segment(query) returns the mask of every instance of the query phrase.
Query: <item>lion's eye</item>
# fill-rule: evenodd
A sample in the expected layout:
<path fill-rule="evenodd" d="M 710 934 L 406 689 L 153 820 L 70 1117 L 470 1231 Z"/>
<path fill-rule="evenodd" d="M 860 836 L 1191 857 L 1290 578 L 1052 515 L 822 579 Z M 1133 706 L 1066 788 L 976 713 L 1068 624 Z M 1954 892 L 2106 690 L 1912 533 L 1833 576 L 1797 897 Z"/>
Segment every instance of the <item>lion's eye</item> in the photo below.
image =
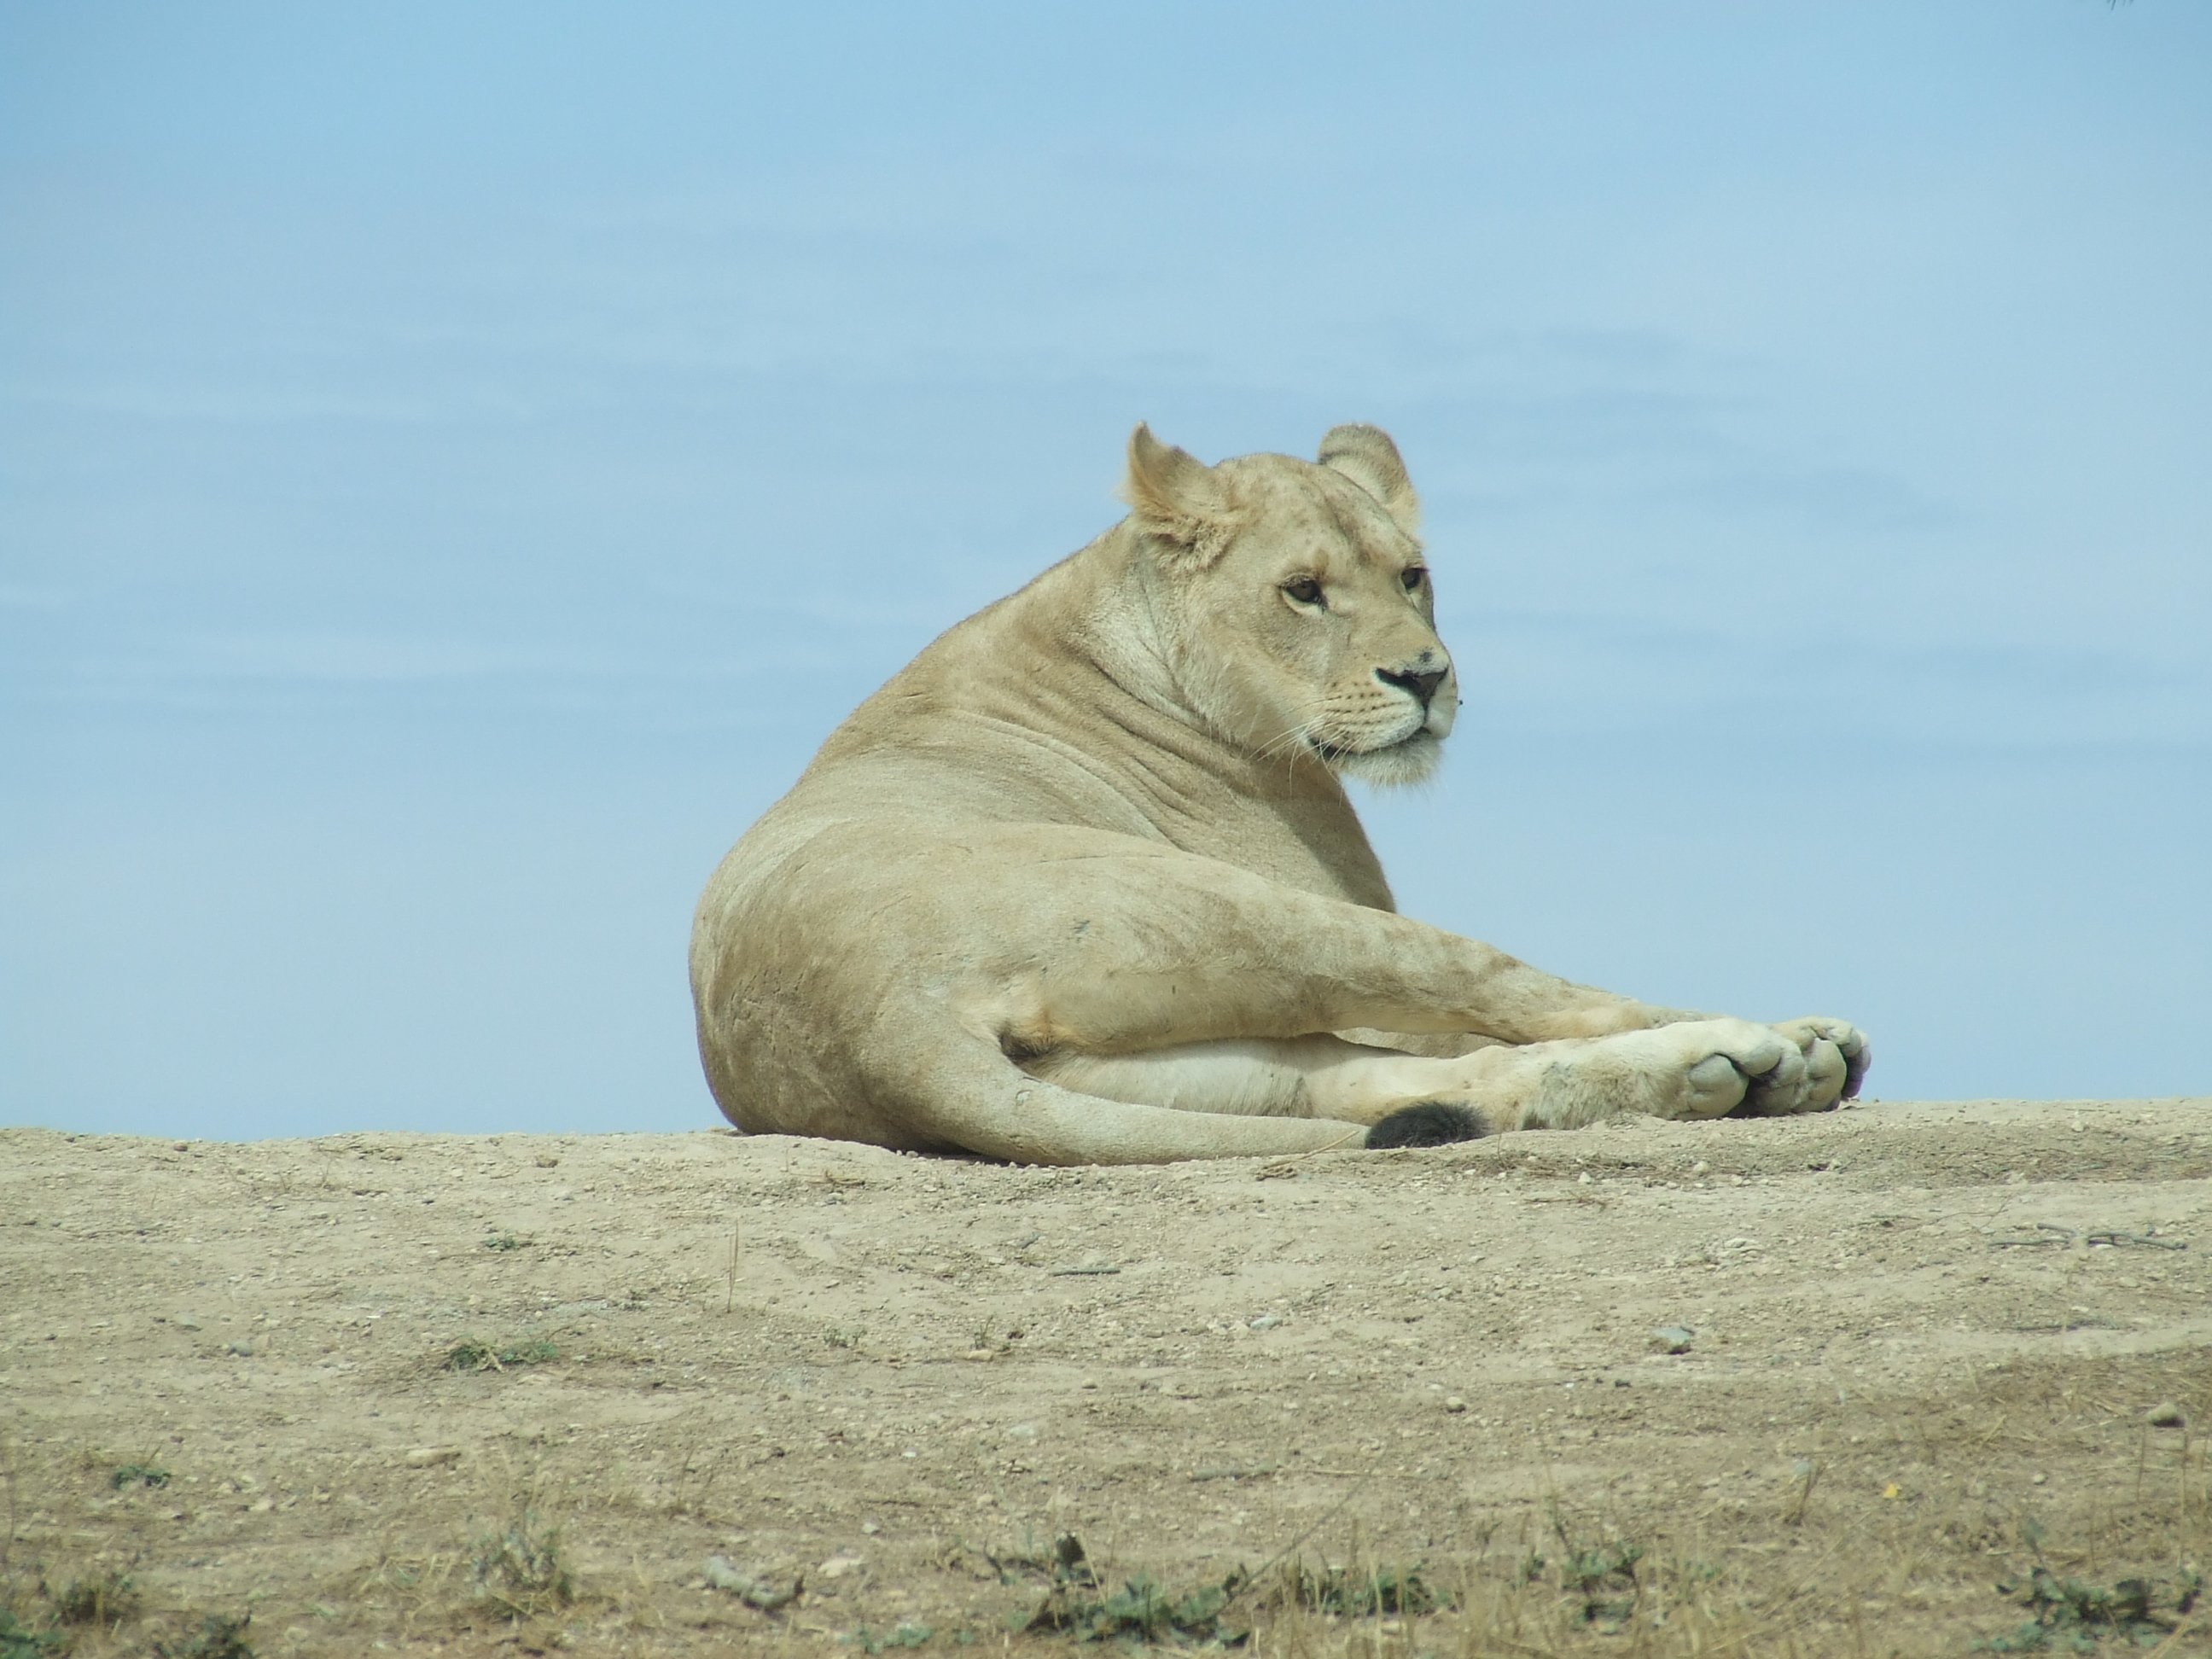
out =
<path fill-rule="evenodd" d="M 1306 577 L 1285 584 L 1283 590 L 1291 599 L 1302 605 L 1315 605 L 1323 603 L 1323 589 L 1316 579 Z"/>
<path fill-rule="evenodd" d="M 1428 573 L 1424 566 L 1410 566 L 1401 573 L 1401 580 L 1405 588 L 1409 591 L 1418 590 L 1426 579 Z"/>

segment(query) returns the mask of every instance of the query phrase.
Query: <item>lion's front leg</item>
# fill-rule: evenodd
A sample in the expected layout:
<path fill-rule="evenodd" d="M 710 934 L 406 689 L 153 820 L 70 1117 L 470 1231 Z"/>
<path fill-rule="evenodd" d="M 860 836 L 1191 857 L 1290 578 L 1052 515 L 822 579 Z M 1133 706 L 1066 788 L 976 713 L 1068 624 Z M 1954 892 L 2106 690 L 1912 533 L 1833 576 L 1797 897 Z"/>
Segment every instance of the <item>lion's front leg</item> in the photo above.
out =
<path fill-rule="evenodd" d="M 1771 1029 L 1796 1047 L 1803 1063 L 1801 1070 L 1758 1083 L 1748 1090 L 1737 1115 L 1778 1115 L 1832 1109 L 1842 1100 L 1856 1097 L 1871 1062 L 1871 1044 L 1865 1034 L 1846 1021 L 1810 1016 L 1775 1024 Z"/>
<path fill-rule="evenodd" d="M 1436 1036 L 1364 1030 L 1340 1034 L 1370 1048 L 1455 1062 L 1449 1086 L 1439 1085 L 1430 1071 L 1425 1091 L 1440 1099 L 1464 1097 L 1481 1113 L 1489 1128 L 1567 1127 L 1629 1114 L 1677 1118 L 1790 1115 L 1826 1110 L 1856 1094 L 1871 1061 L 1871 1042 L 1847 1021 L 1811 1017 L 1771 1025 L 1675 1011 L 1654 1011 L 1656 1021 L 1647 1030 L 1516 1046 L 1479 1036 Z M 1418 1068 L 1362 1069 L 1360 1097 L 1337 1103 L 1344 1116 L 1398 1101 Z"/>
<path fill-rule="evenodd" d="M 1614 1036 L 1483 1049 L 1456 1063 L 1464 1068 L 1468 1100 L 1492 1130 L 1573 1127 L 1631 1114 L 1674 1119 L 1710 1119 L 1744 1111 L 1766 1113 L 1820 1109 L 1835 1103 L 1847 1073 L 1833 1035 L 1804 1032 L 1729 1018 L 1681 1021 Z"/>

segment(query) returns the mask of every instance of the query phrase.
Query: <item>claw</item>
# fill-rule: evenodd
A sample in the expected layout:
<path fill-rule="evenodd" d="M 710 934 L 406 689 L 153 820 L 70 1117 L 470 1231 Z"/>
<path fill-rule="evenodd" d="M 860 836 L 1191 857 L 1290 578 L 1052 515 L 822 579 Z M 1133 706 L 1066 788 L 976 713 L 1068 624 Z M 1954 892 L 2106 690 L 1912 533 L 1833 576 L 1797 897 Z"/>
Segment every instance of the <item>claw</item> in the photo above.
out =
<path fill-rule="evenodd" d="M 1844 1045 L 1843 1051 L 1846 1068 L 1844 1083 L 1840 1097 L 1844 1099 L 1856 1099 L 1862 1084 L 1871 1065 L 1871 1045 L 1863 1033 L 1855 1033 L 1856 1042 Z"/>

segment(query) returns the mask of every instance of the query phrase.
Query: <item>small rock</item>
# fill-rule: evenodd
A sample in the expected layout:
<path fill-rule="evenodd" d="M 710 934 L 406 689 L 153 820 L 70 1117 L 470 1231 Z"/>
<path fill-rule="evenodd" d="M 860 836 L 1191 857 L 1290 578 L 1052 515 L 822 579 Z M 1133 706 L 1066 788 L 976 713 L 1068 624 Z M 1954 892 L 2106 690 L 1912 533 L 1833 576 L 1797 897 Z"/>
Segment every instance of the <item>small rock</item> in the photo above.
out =
<path fill-rule="evenodd" d="M 173 1321 L 176 1327 L 183 1330 L 197 1332 L 203 1328 L 201 1322 L 195 1316 L 190 1314 L 179 1314 Z"/>
<path fill-rule="evenodd" d="M 1448 1395 L 1443 1402 L 1444 1410 L 1450 1413 L 1458 1413 L 1465 1412 L 1467 1406 L 1464 1398 L 1455 1395 Z"/>
<path fill-rule="evenodd" d="M 1676 1325 L 1656 1328 L 1651 1334 L 1653 1341 L 1662 1352 L 1668 1354 L 1681 1354 L 1690 1351 L 1694 1335 L 1692 1328 Z"/>
<path fill-rule="evenodd" d="M 2187 1418 L 2180 1407 L 2170 1401 L 2154 1407 L 2146 1413 L 2148 1424 L 2156 1427 L 2179 1429 L 2186 1426 Z"/>
<path fill-rule="evenodd" d="M 1249 1328 L 1255 1330 L 1267 1330 L 1282 1324 L 1285 1322 L 1279 1316 L 1270 1313 L 1259 1316 L 1248 1322 Z"/>
<path fill-rule="evenodd" d="M 1585 1185 L 1593 1184 L 1593 1178 L 1586 1170 L 1577 1175 L 1577 1184 Z"/>
<path fill-rule="evenodd" d="M 224 1350 L 227 1353 L 240 1357 L 252 1357 L 255 1351 L 252 1342 L 245 1339 L 227 1344 Z"/>
<path fill-rule="evenodd" d="M 2033 1474 L 2031 1478 L 2032 1484 L 2038 1486 L 2047 1484 L 2048 1478 L 2047 1474 L 2039 1472 Z"/>
<path fill-rule="evenodd" d="M 274 1499 L 265 1496 L 256 1500 L 246 1507 L 246 1512 L 255 1514 L 268 1513 L 275 1508 Z"/>
<path fill-rule="evenodd" d="M 461 1460 L 462 1451 L 459 1447 L 447 1446 L 414 1449 L 405 1452 L 403 1461 L 407 1468 L 422 1468 L 456 1464 Z"/>
<path fill-rule="evenodd" d="M 849 1553 L 841 1553 L 822 1562 L 816 1569 L 816 1576 L 821 1579 L 835 1581 L 860 1570 L 864 1565 L 863 1559 Z"/>
<path fill-rule="evenodd" d="M 1692 1164 L 1690 1173 L 1694 1176 L 1702 1176 L 1710 1172 L 1711 1167 L 1709 1162 L 1700 1159 Z"/>

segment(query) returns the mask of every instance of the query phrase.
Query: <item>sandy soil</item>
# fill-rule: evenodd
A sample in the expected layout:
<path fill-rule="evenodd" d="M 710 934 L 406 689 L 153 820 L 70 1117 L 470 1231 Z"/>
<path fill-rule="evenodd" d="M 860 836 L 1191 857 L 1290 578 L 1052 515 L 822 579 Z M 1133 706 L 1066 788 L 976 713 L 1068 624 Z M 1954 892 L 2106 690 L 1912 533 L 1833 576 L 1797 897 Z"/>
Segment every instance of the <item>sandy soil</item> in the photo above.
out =
<path fill-rule="evenodd" d="M 26 1631 L 58 1627 L 82 1653 L 222 1654 L 222 1619 L 259 1655 L 566 1650 L 635 1654 L 1063 1645 L 1068 1634 L 1009 1632 L 1047 1599 L 1056 1537 L 1079 1537 L 1104 1588 L 1064 1581 L 1052 1606 L 1075 1618 L 1136 1573 L 1182 1594 L 1254 1570 L 1227 1607 L 1186 1607 L 1186 1634 L 1252 1632 L 1261 1652 L 1960 1653 L 1984 1640 L 2167 1653 L 2212 1651 L 2212 1607 L 2190 1603 L 2189 1570 L 2212 1571 L 2212 1101 L 1867 1104 L 1814 1119 L 1680 1126 L 1641 1121 L 1431 1151 L 1115 1170 L 1010 1170 L 772 1137 L 359 1137 L 240 1145 L 0 1133 L 0 1443 L 8 1607 Z M 1298 1565 L 1387 1586 L 1413 1573 L 1451 1605 L 1358 1616 L 1298 1604 Z M 2146 1618 L 2093 1596 L 2137 1577 Z"/>

